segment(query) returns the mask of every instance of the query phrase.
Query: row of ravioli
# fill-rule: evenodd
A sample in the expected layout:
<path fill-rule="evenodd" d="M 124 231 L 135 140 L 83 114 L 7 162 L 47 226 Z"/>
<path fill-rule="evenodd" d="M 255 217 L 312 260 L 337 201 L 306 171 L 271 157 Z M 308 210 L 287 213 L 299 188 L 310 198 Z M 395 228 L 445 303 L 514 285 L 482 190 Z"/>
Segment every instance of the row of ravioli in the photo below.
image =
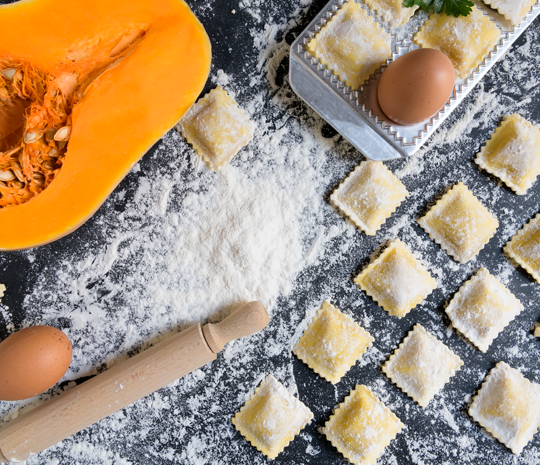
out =
<path fill-rule="evenodd" d="M 366 0 L 366 3 L 374 10 L 386 21 L 392 26 L 395 27 L 405 24 L 419 7 L 415 5 L 409 8 L 403 6 L 403 2 L 399 0 Z M 536 0 L 518 0 L 511 2 L 504 0 L 484 0 L 485 4 L 496 10 L 508 20 L 512 25 L 517 26 L 521 23 L 531 8 L 536 2 Z"/>
<path fill-rule="evenodd" d="M 353 0 L 349 0 L 340 7 L 335 14 L 315 35 L 307 44 L 307 51 L 335 74 L 352 90 L 358 90 L 365 81 L 391 57 L 391 35 L 370 17 L 360 4 Z M 466 79 L 495 48 L 501 39 L 502 29 L 481 9 L 474 6 L 468 16 L 455 17 L 444 14 L 432 14 L 413 37 L 414 42 L 421 47 L 437 49 L 445 54 L 453 64 L 457 78 Z M 405 8 L 401 0 L 366 0 L 367 5 L 392 26 L 399 26 L 406 23 L 412 16 L 418 7 Z M 504 0 L 485 0 L 486 4 L 499 11 L 513 26 L 517 26 L 522 22 L 537 0 L 516 0 L 510 3 Z"/>
<path fill-rule="evenodd" d="M 518 455 L 535 434 L 540 423 L 540 385 L 531 382 L 508 364 L 500 362 L 489 373 L 469 409 L 471 417 Z M 357 385 L 338 407 L 321 431 L 338 451 L 352 463 L 366 465 L 373 464 L 404 425 L 365 385 Z M 437 282 L 405 243 L 397 239 L 390 242 L 354 279 L 355 284 L 392 316 L 403 317 L 426 298 L 437 286 Z M 318 374 L 332 383 L 337 383 L 371 346 L 375 339 L 352 319 L 325 301 L 293 349 L 294 354 Z M 458 262 L 465 263 L 474 258 L 495 233 L 499 222 L 462 182 L 447 191 L 418 222 L 441 247 Z M 421 406 L 426 407 L 464 363 L 449 348 L 417 323 L 382 368 L 387 377 Z M 270 374 L 232 420 L 237 429 L 258 449 L 270 458 L 275 458 L 313 417 L 308 407 L 293 396 Z M 506 287 L 482 267 L 458 291 L 445 308 L 454 328 L 485 353 L 493 341 L 523 309 L 523 305 Z M 331 196 L 331 202 L 368 235 L 373 235 L 406 198 L 407 190 L 395 175 L 380 162 L 364 161 L 338 187 Z M 540 130 L 518 115 L 510 115 L 496 130 L 475 159 L 479 166 L 502 180 L 518 194 L 525 194 L 540 173 Z M 505 252 L 540 282 L 540 215 L 537 215 L 506 244 Z"/>
<path fill-rule="evenodd" d="M 468 410 L 471 417 L 478 422 L 516 454 L 520 453 L 536 431 L 540 417 L 540 386 L 531 382 L 508 364 L 500 362 L 487 376 Z M 353 464 L 372 465 L 405 425 L 366 385 L 357 385 L 334 411 L 321 431 L 336 449 Z M 313 412 L 272 376 L 268 375 L 232 420 L 238 431 L 255 447 L 269 458 L 274 459 L 313 418 Z M 317 314 L 292 351 L 318 374 L 333 383 L 338 382 L 372 344 L 374 338 L 351 318 L 334 307 L 328 302 L 324 302 Z M 381 369 L 394 383 L 423 407 L 427 405 L 464 363 L 445 345 L 417 323 Z"/>

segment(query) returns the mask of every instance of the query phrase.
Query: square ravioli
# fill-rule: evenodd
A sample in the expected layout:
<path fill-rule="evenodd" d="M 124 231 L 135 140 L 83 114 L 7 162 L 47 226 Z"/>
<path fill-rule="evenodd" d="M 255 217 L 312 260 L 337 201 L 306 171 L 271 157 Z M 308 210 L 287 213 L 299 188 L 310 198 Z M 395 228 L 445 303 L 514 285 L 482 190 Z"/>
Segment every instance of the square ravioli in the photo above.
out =
<path fill-rule="evenodd" d="M 367 386 L 357 385 L 334 412 L 322 430 L 326 437 L 338 451 L 352 463 L 358 465 L 372 465 L 404 425 L 371 391 Z"/>
<path fill-rule="evenodd" d="M 515 26 L 519 25 L 535 3 L 536 3 L 536 0 L 483 0 L 486 4 L 497 10 L 508 20 Z"/>
<path fill-rule="evenodd" d="M 494 235 L 498 227 L 498 221 L 482 204 L 463 183 L 458 183 L 447 192 L 429 211 L 424 217 L 419 219 L 418 223 L 430 236 L 436 242 L 450 255 L 458 262 L 465 263 L 473 259 Z"/>
<path fill-rule="evenodd" d="M 439 50 L 447 55 L 454 67 L 456 74 L 459 78 L 464 79 L 476 69 L 494 48 L 500 39 L 501 31 L 494 22 L 474 5 L 469 15 L 456 17 L 443 14 L 432 14 L 419 30 L 414 38 L 415 42 L 424 48 L 431 48 Z"/>
<path fill-rule="evenodd" d="M 505 119 L 501 125 L 495 131 L 478 154 L 475 161 L 480 167 L 499 178 L 518 194 L 523 195 L 532 186 L 540 172 L 540 130 L 521 116 L 514 114 Z"/>
<path fill-rule="evenodd" d="M 328 302 L 324 302 L 315 317 L 294 348 L 293 353 L 317 373 L 332 383 L 337 383 L 356 362 L 372 343 L 374 339 L 369 333 L 357 324 L 354 320 L 337 309 Z"/>
<path fill-rule="evenodd" d="M 412 7 L 403 7 L 403 0 L 366 0 L 366 2 L 371 9 L 376 11 L 378 15 L 379 15 L 393 27 L 397 27 L 408 22 L 418 8 L 417 4 Z"/>
<path fill-rule="evenodd" d="M 437 286 L 437 282 L 407 247 L 404 243 L 397 238 L 387 247 L 381 255 L 377 258 L 356 277 L 354 282 L 371 297 L 391 315 L 399 317 L 403 317 L 412 309 L 426 298 Z"/>
<path fill-rule="evenodd" d="M 391 36 L 385 31 L 362 9 L 361 5 L 353 0 L 348 0 L 306 46 L 308 51 L 330 70 L 339 77 L 339 79 L 354 90 L 358 89 L 378 68 L 382 66 L 391 55 Z"/>
<path fill-rule="evenodd" d="M 540 283 L 540 213 L 535 218 L 531 219 L 521 230 L 517 232 L 505 246 L 504 251 L 514 260 L 531 274 L 536 281 Z"/>
<path fill-rule="evenodd" d="M 540 324 L 539 322 L 535 322 L 533 326 L 533 335 L 538 338 L 539 336 L 540 338 Z"/>
<path fill-rule="evenodd" d="M 469 410 L 471 417 L 511 450 L 515 454 L 520 454 L 525 446 L 533 437 L 540 425 L 540 385 L 530 382 L 521 373 L 504 362 L 499 362 L 491 371 L 484 381 Z"/>
<path fill-rule="evenodd" d="M 405 187 L 382 162 L 364 161 L 344 180 L 331 196 L 331 201 L 342 211 L 361 229 L 368 235 L 373 235 L 404 200 L 408 193 Z"/>
<path fill-rule="evenodd" d="M 395 384 L 412 398 L 422 407 L 426 407 L 434 397 L 455 374 L 463 364 L 462 360 L 456 355 L 444 344 L 424 329 L 420 324 L 416 324 L 384 366 L 382 370 Z"/>
<path fill-rule="evenodd" d="M 274 459 L 290 442 L 313 418 L 313 414 L 304 404 L 289 393 L 285 387 L 269 374 L 237 414 L 232 418 L 232 422 L 240 433 L 255 447 L 269 458 Z"/>
<path fill-rule="evenodd" d="M 249 118 L 230 96 L 222 88 L 218 86 L 194 104 L 178 124 L 177 128 L 186 140 L 212 169 L 217 170 L 226 164 L 238 151 L 252 140 L 254 131 L 253 125 Z"/>
<path fill-rule="evenodd" d="M 450 318 L 454 327 L 458 330 L 483 352 L 487 351 L 492 342 L 505 327 L 523 310 L 523 306 L 517 298 L 502 284 L 483 267 L 470 280 L 463 284 L 448 306 L 446 312 Z"/>

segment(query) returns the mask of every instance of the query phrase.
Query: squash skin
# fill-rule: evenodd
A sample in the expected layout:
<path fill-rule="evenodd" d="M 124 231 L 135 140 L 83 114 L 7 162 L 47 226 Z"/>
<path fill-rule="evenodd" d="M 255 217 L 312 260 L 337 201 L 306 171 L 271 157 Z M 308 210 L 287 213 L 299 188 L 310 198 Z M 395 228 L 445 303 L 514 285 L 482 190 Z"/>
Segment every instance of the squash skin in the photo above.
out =
<path fill-rule="evenodd" d="M 207 33 L 183 0 L 92 0 L 82 3 L 78 0 L 25 0 L 0 7 L 0 55 L 28 61 L 57 77 L 66 71 L 66 56 L 84 40 L 82 48 L 95 46 L 100 38 L 103 43 L 121 36 L 131 27 L 143 27 L 147 31 L 142 40 L 125 58 L 105 71 L 90 85 L 83 99 L 74 109 L 72 116 L 72 132 L 64 165 L 48 188 L 24 204 L 0 209 L 0 251 L 19 250 L 46 244 L 67 235 L 83 224 L 101 205 L 139 159 L 169 130 L 180 120 L 202 91 L 210 70 L 211 48 Z"/>

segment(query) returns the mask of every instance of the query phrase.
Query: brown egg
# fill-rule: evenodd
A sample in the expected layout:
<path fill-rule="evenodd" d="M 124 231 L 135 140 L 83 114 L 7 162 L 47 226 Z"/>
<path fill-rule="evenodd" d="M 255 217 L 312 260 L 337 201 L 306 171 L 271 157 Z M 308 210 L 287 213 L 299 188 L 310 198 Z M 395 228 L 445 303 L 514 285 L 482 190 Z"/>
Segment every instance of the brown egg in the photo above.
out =
<path fill-rule="evenodd" d="M 24 399 L 32 397 L 45 391 L 57 383 L 66 372 L 71 362 L 72 354 L 72 346 L 68 338 L 62 331 L 50 326 L 34 326 L 16 332 L 0 343 L 0 400 L 11 401 Z"/>
<path fill-rule="evenodd" d="M 378 101 L 383 112 L 392 120 L 399 124 L 408 125 L 419 123 L 429 118 L 435 114 L 444 106 L 451 94 L 454 87 L 455 73 L 452 63 L 444 53 L 434 49 L 423 48 L 409 52 L 392 62 L 382 74 L 378 87 Z"/>

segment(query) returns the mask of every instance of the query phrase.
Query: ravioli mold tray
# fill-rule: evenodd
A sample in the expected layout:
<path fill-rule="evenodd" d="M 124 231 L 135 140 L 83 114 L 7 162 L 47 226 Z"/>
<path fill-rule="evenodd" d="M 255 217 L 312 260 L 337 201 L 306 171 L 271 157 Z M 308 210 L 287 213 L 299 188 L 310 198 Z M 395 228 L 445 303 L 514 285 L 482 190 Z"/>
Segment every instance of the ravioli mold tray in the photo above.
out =
<path fill-rule="evenodd" d="M 490 69 L 503 55 L 540 13 L 540 0 L 533 5 L 520 25 L 514 26 L 500 14 L 481 2 L 475 3 L 478 8 L 493 21 L 502 32 L 500 40 L 479 66 L 465 79 L 456 80 L 453 92 L 445 105 L 436 115 L 421 123 L 409 126 L 398 125 L 381 116 L 376 103 L 376 91 L 379 79 L 389 64 L 399 57 L 412 50 L 420 48 L 413 40 L 413 36 L 428 18 L 427 14 L 418 10 L 408 23 L 398 28 L 393 28 L 360 0 L 355 0 L 381 27 L 391 35 L 391 56 L 384 65 L 356 90 L 352 90 L 307 50 L 307 44 L 348 0 L 331 0 L 296 39 L 291 46 L 290 59 L 290 83 L 293 90 L 310 106 L 368 159 L 379 161 L 389 160 L 413 155 L 426 141 Z"/>

